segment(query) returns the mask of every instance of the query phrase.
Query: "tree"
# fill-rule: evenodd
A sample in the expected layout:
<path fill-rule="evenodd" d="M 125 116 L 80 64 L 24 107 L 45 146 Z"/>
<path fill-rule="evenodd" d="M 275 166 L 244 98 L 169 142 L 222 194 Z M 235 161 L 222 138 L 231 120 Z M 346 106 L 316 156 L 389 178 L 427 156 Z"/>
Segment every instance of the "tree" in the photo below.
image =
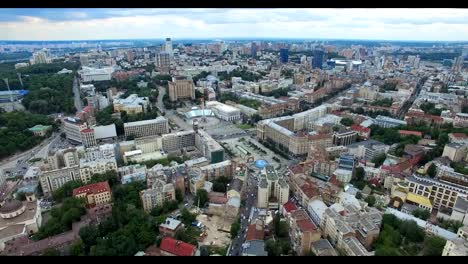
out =
<path fill-rule="evenodd" d="M 428 235 L 425 240 L 424 243 L 423 255 L 426 256 L 441 256 L 446 243 L 446 240 L 438 236 L 432 235 Z"/>
<path fill-rule="evenodd" d="M 357 192 L 356 195 L 356 199 L 361 199 L 362 197 L 362 193 L 361 192 Z"/>
<path fill-rule="evenodd" d="M 203 189 L 199 189 L 198 191 L 197 189 L 196 195 L 194 199 L 194 203 L 195 203 L 200 207 L 204 207 L 204 206 L 208 201 L 208 195 L 207 191 Z"/>
<path fill-rule="evenodd" d="M 196 219 L 196 214 L 193 214 L 189 212 L 187 208 L 184 207 L 181 211 L 181 217 L 182 223 L 186 226 L 190 226 L 192 222 L 194 222 Z"/>
<path fill-rule="evenodd" d="M 175 196 L 178 203 L 182 203 L 184 201 L 184 197 L 182 191 L 180 189 L 176 189 L 175 192 Z"/>
<path fill-rule="evenodd" d="M 90 181 L 90 185 L 92 183 L 104 182 L 108 182 L 110 187 L 112 188 L 118 181 L 117 174 L 117 172 L 113 170 L 110 170 L 103 173 L 97 174 L 93 174 Z"/>
<path fill-rule="evenodd" d="M 427 220 L 430 216 L 430 212 L 429 210 L 421 209 L 417 208 L 419 209 L 417 209 L 412 212 L 413 216 L 414 216 L 423 220 Z"/>
<path fill-rule="evenodd" d="M 365 172 L 364 168 L 362 167 L 357 167 L 355 170 L 355 174 L 357 182 L 358 181 L 362 181 L 364 180 Z"/>
<path fill-rule="evenodd" d="M 280 256 L 282 252 L 282 248 L 281 247 L 276 241 L 272 239 L 268 239 L 265 244 L 265 249 L 268 253 L 268 256 Z"/>
<path fill-rule="evenodd" d="M 354 121 L 350 118 L 344 117 L 346 118 L 342 118 L 340 122 L 343 125 L 348 127 L 354 124 Z"/>
<path fill-rule="evenodd" d="M 82 182 L 80 181 L 71 181 L 64 184 L 64 185 L 53 192 L 52 195 L 53 198 L 56 202 L 60 202 L 64 199 L 68 197 L 71 197 L 72 195 L 73 190 L 82 186 L 83 186 Z"/>
<path fill-rule="evenodd" d="M 230 232 L 231 238 L 233 239 L 237 236 L 241 226 L 240 218 L 237 218 L 235 222 L 231 225 Z"/>
<path fill-rule="evenodd" d="M 366 197 L 365 202 L 367 202 L 369 206 L 373 207 L 374 206 L 376 202 L 376 198 L 372 195 L 370 195 Z"/>
<path fill-rule="evenodd" d="M 70 256 L 85 256 L 84 245 L 82 241 L 83 240 L 79 240 L 75 242 L 70 246 L 69 252 L 70 251 Z"/>
<path fill-rule="evenodd" d="M 387 157 L 385 153 L 383 153 L 379 155 L 372 159 L 372 161 L 375 165 L 375 168 L 379 168 L 384 162 L 386 158 Z"/>

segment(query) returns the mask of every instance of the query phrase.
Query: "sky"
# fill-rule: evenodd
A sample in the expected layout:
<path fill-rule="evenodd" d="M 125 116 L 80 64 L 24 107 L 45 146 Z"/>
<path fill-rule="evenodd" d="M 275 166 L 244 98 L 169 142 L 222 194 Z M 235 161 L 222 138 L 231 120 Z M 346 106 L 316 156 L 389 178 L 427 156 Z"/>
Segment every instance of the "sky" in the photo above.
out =
<path fill-rule="evenodd" d="M 242 9 L 238 8 L 228 9 L 117 9 L 113 8 L 101 9 L 49 9 L 45 8 L 37 9 L 25 8 L 23 9 L 0 9 L 0 40 L 93 40 L 116 39 L 162 39 L 170 36 L 173 40 L 182 39 L 257 38 L 349 39 L 386 40 L 451 41 L 468 41 L 468 9 L 340 9 Z"/>

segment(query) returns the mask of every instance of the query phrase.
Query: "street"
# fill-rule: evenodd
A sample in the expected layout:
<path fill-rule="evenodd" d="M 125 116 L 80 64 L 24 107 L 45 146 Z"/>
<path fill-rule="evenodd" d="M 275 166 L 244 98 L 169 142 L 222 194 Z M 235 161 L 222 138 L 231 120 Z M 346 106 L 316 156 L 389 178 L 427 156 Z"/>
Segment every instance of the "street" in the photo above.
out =
<path fill-rule="evenodd" d="M 73 85 L 74 101 L 75 107 L 79 113 L 79 111 L 82 111 L 83 107 L 83 103 L 80 97 L 79 82 L 77 77 L 75 76 L 74 80 Z"/>

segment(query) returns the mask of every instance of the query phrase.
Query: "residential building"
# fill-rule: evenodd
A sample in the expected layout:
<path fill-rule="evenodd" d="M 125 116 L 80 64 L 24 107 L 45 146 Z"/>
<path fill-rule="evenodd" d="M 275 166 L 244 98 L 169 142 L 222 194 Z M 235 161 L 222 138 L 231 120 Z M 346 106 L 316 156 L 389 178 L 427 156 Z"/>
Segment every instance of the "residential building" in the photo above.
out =
<path fill-rule="evenodd" d="M 250 240 L 248 241 L 242 245 L 242 256 L 268 256 L 268 252 L 265 249 L 265 242 L 262 240 Z"/>
<path fill-rule="evenodd" d="M 173 49 L 172 42 L 171 38 L 166 38 L 165 41 L 164 47 L 164 51 L 168 53 L 172 58 L 173 55 Z"/>
<path fill-rule="evenodd" d="M 357 142 L 349 145 L 347 146 L 349 154 L 353 155 L 358 159 L 367 161 L 371 161 L 376 157 L 380 155 L 384 154 L 388 151 L 390 147 L 378 141 L 374 140 L 367 140 L 365 141 Z"/>
<path fill-rule="evenodd" d="M 196 246 L 186 243 L 182 241 L 176 240 L 170 237 L 164 237 L 161 242 L 160 249 L 162 257 L 163 256 L 195 256 L 197 250 Z"/>
<path fill-rule="evenodd" d="M 321 239 L 311 244 L 311 251 L 317 256 L 338 256 L 338 255 L 333 247 L 327 239 Z"/>
<path fill-rule="evenodd" d="M 289 186 L 285 180 L 283 175 L 279 175 L 275 169 L 271 165 L 267 165 L 261 170 L 260 180 L 258 188 L 258 208 L 274 208 L 278 209 L 279 205 L 283 205 L 288 201 L 289 197 Z"/>
<path fill-rule="evenodd" d="M 215 140 L 207 133 L 203 130 L 199 129 L 196 131 L 195 138 L 195 146 L 202 154 L 204 156 L 213 163 L 218 163 L 223 161 L 224 159 L 224 148 Z"/>
<path fill-rule="evenodd" d="M 392 118 L 385 116 L 378 115 L 374 120 L 374 123 L 379 126 L 385 128 L 395 127 L 403 125 L 407 125 L 407 123 L 408 122 L 397 119 Z"/>
<path fill-rule="evenodd" d="M 462 223 L 466 226 L 468 225 L 468 200 L 466 197 L 458 196 L 449 219 L 453 220 L 458 221 Z"/>
<path fill-rule="evenodd" d="M 78 71 L 80 75 L 81 80 L 86 83 L 87 82 L 107 81 L 111 80 L 112 76 L 113 71 L 114 73 L 114 68 L 112 67 L 98 68 L 93 68 L 84 66 L 83 65 L 82 70 Z"/>
<path fill-rule="evenodd" d="M 88 128 L 84 128 L 86 129 L 82 129 L 80 132 L 81 139 L 83 146 L 88 147 L 96 146 L 97 144 L 96 138 L 95 137 L 95 133 L 94 129 Z"/>
<path fill-rule="evenodd" d="M 46 49 L 42 49 L 42 50 L 35 52 L 32 54 L 32 58 L 30 60 L 30 65 L 39 64 L 47 64 L 52 63 L 52 59 L 48 50 Z"/>
<path fill-rule="evenodd" d="M 82 143 L 81 132 L 81 130 L 88 128 L 86 122 L 84 122 L 77 118 L 72 118 L 68 117 L 68 118 L 63 119 L 64 129 L 65 134 L 67 139 L 73 142 L 74 143 Z"/>
<path fill-rule="evenodd" d="M 163 236 L 174 237 L 177 231 L 184 228 L 182 222 L 176 219 L 168 217 L 159 227 L 159 234 Z"/>
<path fill-rule="evenodd" d="M 347 146 L 351 144 L 356 141 L 358 137 L 358 133 L 357 132 L 352 130 L 347 130 L 349 131 L 343 130 L 345 131 L 335 131 L 333 134 L 333 144 L 339 146 Z"/>
<path fill-rule="evenodd" d="M 167 71 L 170 69 L 171 63 L 171 54 L 168 52 L 159 52 L 158 54 L 157 52 L 155 59 L 155 66 L 163 71 Z"/>
<path fill-rule="evenodd" d="M 454 127 L 461 127 L 463 128 L 468 127 L 468 114 L 466 113 L 456 113 L 456 115 L 453 122 Z"/>
<path fill-rule="evenodd" d="M 204 166 L 199 167 L 203 175 L 210 181 L 222 176 L 230 178 L 232 178 L 234 170 L 234 168 L 233 164 L 231 160 L 227 160 L 218 163 L 214 163 Z"/>
<path fill-rule="evenodd" d="M 456 239 L 452 240 L 447 240 L 442 253 L 442 256 L 467 256 L 468 254 L 468 240 L 464 239 Z"/>
<path fill-rule="evenodd" d="M 51 195 L 53 191 L 54 191 L 61 187 L 66 183 L 70 181 L 76 181 L 81 179 L 80 175 L 80 171 L 79 164 L 71 167 L 58 168 L 50 170 L 42 170 L 39 176 L 40 182 L 44 195 L 47 196 Z"/>
<path fill-rule="evenodd" d="M 445 145 L 444 150 L 442 156 L 444 157 L 448 157 L 451 161 L 456 162 L 464 161 L 467 156 L 468 152 L 468 144 L 454 143 L 449 143 Z"/>
<path fill-rule="evenodd" d="M 132 137 L 136 138 L 149 136 L 167 134 L 169 131 L 168 120 L 163 117 L 158 117 L 155 119 L 147 120 L 125 123 L 124 124 L 125 137 Z"/>
<path fill-rule="evenodd" d="M 380 226 L 382 219 L 382 213 L 373 207 L 369 207 L 364 209 L 349 205 L 343 206 L 340 204 L 334 204 L 324 211 L 321 226 L 323 232 L 323 236 L 328 237 L 331 243 L 337 246 L 337 248 L 345 248 L 352 245 L 345 245 L 350 243 L 356 246 L 358 244 L 369 250 L 379 234 L 380 230 Z M 354 237 L 358 243 L 344 240 L 352 237 Z M 348 254 L 356 254 L 348 252 Z"/>
<path fill-rule="evenodd" d="M 310 249 L 311 244 L 321 239 L 321 234 L 316 225 L 312 221 L 309 217 L 307 213 L 304 209 L 300 209 L 292 212 L 288 220 L 290 228 L 289 230 L 289 234 L 291 241 L 293 250 L 300 255 L 305 255 Z"/>
<path fill-rule="evenodd" d="M 140 197 L 142 201 L 143 207 L 144 210 L 149 212 L 153 208 L 158 206 L 162 206 L 165 201 L 171 201 L 175 200 L 175 189 L 173 183 L 166 183 L 161 180 L 157 180 L 152 184 L 151 189 L 147 189 L 140 192 Z"/>
<path fill-rule="evenodd" d="M 354 169 L 356 165 L 356 163 L 355 159 L 353 155 L 342 154 L 339 159 L 338 166 L 339 167 L 335 170 L 334 174 L 339 182 L 343 183 L 347 183 L 351 181 L 352 177 L 354 174 Z"/>
<path fill-rule="evenodd" d="M 133 165 L 130 165 L 118 168 L 118 173 L 121 180 L 122 184 L 125 184 L 130 183 L 136 181 L 146 181 L 146 179 L 147 169 L 145 165 L 137 164 Z"/>
<path fill-rule="evenodd" d="M 345 252 L 347 256 L 373 256 L 373 253 L 369 252 L 358 240 L 357 238 L 353 237 L 347 237 L 342 240 L 342 243 L 340 247 Z"/>
<path fill-rule="evenodd" d="M 111 188 L 110 188 L 109 184 L 106 180 L 105 182 L 100 182 L 87 185 L 77 188 L 73 190 L 73 197 L 80 198 L 85 198 L 87 206 L 92 207 L 99 206 L 110 203 L 112 198 Z"/>
<path fill-rule="evenodd" d="M 175 78 L 174 76 L 172 82 L 168 82 L 169 88 L 168 87 L 169 93 L 169 97 L 172 102 L 177 101 L 183 99 L 191 99 L 191 100 L 195 99 L 195 88 L 192 80 L 188 79 L 185 77 L 180 76 L 176 76 Z"/>
<path fill-rule="evenodd" d="M 313 221 L 317 226 L 320 226 L 322 219 L 323 215 L 325 211 L 328 207 L 321 199 L 313 199 L 315 200 L 310 200 L 308 204 L 307 205 L 307 210 Z"/>

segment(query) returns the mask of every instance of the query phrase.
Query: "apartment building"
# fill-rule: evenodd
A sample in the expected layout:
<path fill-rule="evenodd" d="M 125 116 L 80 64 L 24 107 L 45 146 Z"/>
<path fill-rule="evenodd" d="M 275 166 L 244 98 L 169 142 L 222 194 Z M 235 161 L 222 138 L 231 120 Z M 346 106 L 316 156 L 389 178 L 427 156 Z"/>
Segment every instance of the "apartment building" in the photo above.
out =
<path fill-rule="evenodd" d="M 329 237 L 331 243 L 335 245 L 338 248 L 342 248 L 346 250 L 346 244 L 350 238 L 354 237 L 366 250 L 366 251 L 370 249 L 373 243 L 378 237 L 383 214 L 373 207 L 364 208 L 357 208 L 352 205 L 347 205 L 344 207 L 340 204 L 334 204 L 326 209 L 323 215 L 321 225 L 324 237 Z M 353 243 L 351 244 L 358 245 L 357 243 Z"/>
<path fill-rule="evenodd" d="M 407 123 L 408 122 L 397 119 L 392 118 L 385 116 L 378 115 L 374 120 L 374 123 L 379 126 L 385 128 L 395 127 L 403 125 L 407 125 Z"/>
<path fill-rule="evenodd" d="M 215 163 L 204 166 L 201 166 L 200 169 L 205 178 L 211 181 L 219 177 L 224 176 L 230 178 L 233 176 L 234 168 L 233 164 L 231 160 L 228 160 L 217 163 Z"/>
<path fill-rule="evenodd" d="M 260 182 L 258 188 L 258 208 L 267 208 L 278 209 L 280 205 L 284 204 L 288 201 L 289 197 L 289 186 L 285 180 L 283 175 L 279 175 L 272 165 L 268 165 L 262 169 L 260 177 Z"/>
<path fill-rule="evenodd" d="M 169 98 L 172 102 L 177 101 L 183 99 L 195 99 L 195 88 L 192 80 L 190 80 L 185 77 L 179 76 L 175 76 L 177 77 L 173 77 L 172 82 L 169 82 L 168 85 L 169 94 Z"/>
<path fill-rule="evenodd" d="M 111 189 L 107 181 L 105 182 L 100 182 L 87 185 L 77 188 L 73 190 L 73 197 L 80 198 L 84 198 L 88 207 L 92 207 L 99 206 L 105 204 L 110 204 L 112 197 Z"/>
<path fill-rule="evenodd" d="M 41 170 L 39 176 L 40 182 L 44 195 L 47 196 L 52 194 L 52 192 L 63 186 L 66 183 L 70 181 L 76 181 L 81 179 L 80 174 L 80 170 L 79 165 L 75 165 L 75 166 L 59 168 L 50 170 Z"/>
<path fill-rule="evenodd" d="M 390 147 L 378 141 L 374 140 L 365 140 L 367 141 L 363 141 L 351 144 L 347 146 L 348 150 L 348 153 L 353 155 L 358 159 L 367 161 L 371 161 L 376 157 L 387 152 L 389 152 L 388 151 Z"/>
<path fill-rule="evenodd" d="M 342 131 L 335 131 L 333 134 L 333 144 L 339 146 L 347 146 L 353 143 L 357 140 L 358 136 L 358 134 L 356 131 L 350 130 L 346 130 Z"/>
<path fill-rule="evenodd" d="M 451 161 L 455 162 L 459 162 L 465 160 L 467 156 L 468 152 L 468 144 L 454 143 L 450 143 L 445 145 L 442 156 L 444 157 L 448 157 Z"/>
<path fill-rule="evenodd" d="M 124 124 L 125 137 L 132 137 L 136 138 L 156 135 L 160 135 L 169 133 L 169 128 L 167 119 L 163 117 L 158 117 L 155 119 L 147 120 L 125 123 Z"/>
<path fill-rule="evenodd" d="M 136 181 L 146 181 L 146 179 L 147 169 L 145 165 L 137 164 L 133 165 L 131 165 L 118 168 L 118 174 L 122 184 L 125 184 L 130 183 Z"/>
<path fill-rule="evenodd" d="M 147 189 L 140 192 L 140 198 L 142 201 L 143 209 L 148 212 L 155 207 L 162 206 L 165 201 L 171 201 L 175 200 L 175 189 L 173 183 L 167 183 L 161 180 L 156 180 L 150 189 Z"/>
<path fill-rule="evenodd" d="M 311 244 L 321 239 L 321 233 L 317 227 L 310 218 L 307 213 L 304 209 L 294 211 L 289 214 L 288 219 L 290 229 L 289 230 L 289 235 L 292 245 L 292 249 L 299 255 L 304 255 L 309 252 Z"/>

